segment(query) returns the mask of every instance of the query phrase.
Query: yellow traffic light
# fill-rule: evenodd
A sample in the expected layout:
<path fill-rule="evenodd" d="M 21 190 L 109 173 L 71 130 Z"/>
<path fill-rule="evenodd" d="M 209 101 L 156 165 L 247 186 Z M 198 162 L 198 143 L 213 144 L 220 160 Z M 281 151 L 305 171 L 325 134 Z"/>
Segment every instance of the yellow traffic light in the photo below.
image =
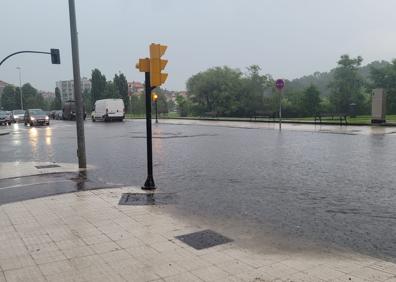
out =
<path fill-rule="evenodd" d="M 167 48 L 167 46 L 154 43 L 150 45 L 150 85 L 153 87 L 159 86 L 163 84 L 166 80 L 169 74 L 165 73 L 161 73 L 161 72 L 165 67 L 168 61 L 169 60 L 165 60 L 161 59 Z"/>
<path fill-rule="evenodd" d="M 149 58 L 145 58 L 143 59 L 139 59 L 139 61 L 136 65 L 136 68 L 139 69 L 140 72 L 149 72 L 150 70 L 150 60 Z"/>

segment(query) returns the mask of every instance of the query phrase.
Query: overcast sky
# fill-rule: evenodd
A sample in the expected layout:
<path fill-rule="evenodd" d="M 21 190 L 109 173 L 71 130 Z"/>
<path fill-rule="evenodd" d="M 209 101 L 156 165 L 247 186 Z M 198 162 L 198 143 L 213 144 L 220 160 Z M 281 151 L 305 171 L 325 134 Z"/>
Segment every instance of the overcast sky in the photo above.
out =
<path fill-rule="evenodd" d="M 258 64 L 264 73 L 270 73 L 276 78 L 281 77 L 290 79 L 320 71 L 327 71 L 334 67 L 340 55 L 347 53 L 353 56 L 362 55 L 366 64 L 375 60 L 390 60 L 396 57 L 396 0 L 192 0 L 76 0 L 77 22 L 79 37 L 81 76 L 90 77 L 92 68 L 99 68 L 109 80 L 119 71 L 123 72 L 129 81 L 143 81 L 143 75 L 134 68 L 138 58 L 148 56 L 148 45 L 153 42 L 169 45 L 165 57 L 169 60 L 166 70 L 170 74 L 164 87 L 173 90 L 183 90 L 187 79 L 192 75 L 211 67 L 226 65 L 243 70 L 251 64 Z M 66 80 L 72 77 L 68 0 L 0 0 L 0 59 L 18 50 L 34 50 L 47 51 L 51 48 L 60 48 L 62 65 L 51 65 L 49 55 L 26 54 L 15 56 L 0 66 L 0 80 L 19 85 L 17 65 L 22 68 L 22 81 L 31 83 L 38 89 L 54 91 L 56 80 Z"/>

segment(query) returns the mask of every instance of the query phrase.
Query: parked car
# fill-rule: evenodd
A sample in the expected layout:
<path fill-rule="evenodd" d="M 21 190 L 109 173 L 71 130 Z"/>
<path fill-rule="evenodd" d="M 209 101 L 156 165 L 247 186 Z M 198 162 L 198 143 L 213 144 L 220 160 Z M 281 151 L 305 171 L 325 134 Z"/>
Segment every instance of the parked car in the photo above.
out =
<path fill-rule="evenodd" d="M 69 100 L 64 103 L 62 111 L 62 116 L 64 120 L 75 120 L 76 118 L 76 102 L 72 100 Z M 84 115 L 84 121 L 86 117 L 85 106 L 83 107 Z"/>
<path fill-rule="evenodd" d="M 12 122 L 10 114 L 9 114 L 5 111 L 1 111 L 0 109 L 0 125 L 11 125 L 11 121 Z"/>
<path fill-rule="evenodd" d="M 125 108 L 124 103 L 122 99 L 105 99 L 101 100 L 97 100 L 95 103 L 94 109 L 91 115 L 92 121 L 94 122 L 98 120 L 99 121 L 122 121 L 125 117 Z"/>
<path fill-rule="evenodd" d="M 19 109 L 15 110 L 13 110 L 12 113 L 12 120 L 14 123 L 18 123 L 23 121 L 24 119 L 25 110 Z"/>
<path fill-rule="evenodd" d="M 49 125 L 50 123 L 49 116 L 41 109 L 30 109 L 26 110 L 24 118 L 24 124 L 27 125 L 29 124 L 30 126 L 39 125 Z"/>

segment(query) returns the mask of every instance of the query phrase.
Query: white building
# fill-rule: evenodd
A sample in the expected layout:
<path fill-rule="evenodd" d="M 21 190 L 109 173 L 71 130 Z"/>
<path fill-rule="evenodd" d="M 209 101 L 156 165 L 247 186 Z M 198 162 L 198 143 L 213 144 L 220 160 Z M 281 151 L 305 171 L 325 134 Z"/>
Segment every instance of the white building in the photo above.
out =
<path fill-rule="evenodd" d="M 74 98 L 74 80 L 69 80 L 65 81 L 60 81 L 56 82 L 56 88 L 57 86 L 60 90 L 62 103 L 66 101 L 72 100 L 76 100 Z M 90 80 L 84 77 L 81 80 L 81 91 L 83 92 L 86 90 L 91 90 L 92 85 Z"/>

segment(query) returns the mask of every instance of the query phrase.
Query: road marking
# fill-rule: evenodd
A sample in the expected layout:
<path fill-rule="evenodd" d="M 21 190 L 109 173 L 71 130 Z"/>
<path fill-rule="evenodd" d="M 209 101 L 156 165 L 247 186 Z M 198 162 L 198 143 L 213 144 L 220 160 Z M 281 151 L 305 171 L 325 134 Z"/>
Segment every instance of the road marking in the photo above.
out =
<path fill-rule="evenodd" d="M 63 182 L 74 182 L 71 180 L 60 180 L 56 181 L 51 181 L 35 183 L 25 184 L 20 184 L 11 186 L 1 187 L 0 186 L 0 190 L 4 190 L 9 189 L 21 187 L 32 186 L 44 184 L 65 183 Z"/>

